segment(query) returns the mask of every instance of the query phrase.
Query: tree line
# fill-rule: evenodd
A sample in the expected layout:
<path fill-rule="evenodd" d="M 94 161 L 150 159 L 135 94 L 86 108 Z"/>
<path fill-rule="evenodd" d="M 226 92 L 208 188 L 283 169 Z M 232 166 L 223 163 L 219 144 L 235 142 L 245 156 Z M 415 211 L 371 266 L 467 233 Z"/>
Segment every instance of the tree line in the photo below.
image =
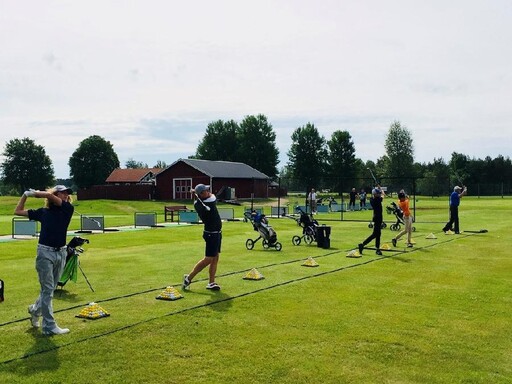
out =
<path fill-rule="evenodd" d="M 366 186 L 374 184 L 373 177 L 379 180 L 412 180 L 416 189 L 423 194 L 446 194 L 451 185 L 464 184 L 472 186 L 501 185 L 501 193 L 511 193 L 512 163 L 509 157 L 499 155 L 495 158 L 476 159 L 454 151 L 448 161 L 440 158 L 428 163 L 415 162 L 412 132 L 398 120 L 391 123 L 384 142 L 385 155 L 375 161 L 364 161 L 356 157 L 354 142 L 348 131 L 337 130 L 326 139 L 312 122 L 295 129 L 291 136 L 292 143 L 287 153 L 288 162 L 279 169 L 279 151 L 276 144 L 276 133 L 265 115 L 247 115 L 241 122 L 217 120 L 208 124 L 204 135 L 191 158 L 240 162 L 247 164 L 286 186 L 290 190 L 306 190 L 312 187 L 343 193 L 350 186 Z M 19 193 L 28 188 L 44 188 L 56 182 L 52 163 L 44 148 L 28 138 L 15 139 L 6 143 L 2 154 L 4 159 L 0 166 L 1 193 Z M 120 163 L 111 143 L 98 135 L 93 135 L 82 141 L 69 159 L 70 181 L 74 187 L 83 188 L 103 184 L 113 170 L 120 167 Z M 131 158 L 125 164 L 125 168 L 148 168 L 148 164 Z M 499 194 L 495 187 L 482 192 L 482 194 Z M 152 168 L 164 168 L 168 165 L 160 160 Z"/>

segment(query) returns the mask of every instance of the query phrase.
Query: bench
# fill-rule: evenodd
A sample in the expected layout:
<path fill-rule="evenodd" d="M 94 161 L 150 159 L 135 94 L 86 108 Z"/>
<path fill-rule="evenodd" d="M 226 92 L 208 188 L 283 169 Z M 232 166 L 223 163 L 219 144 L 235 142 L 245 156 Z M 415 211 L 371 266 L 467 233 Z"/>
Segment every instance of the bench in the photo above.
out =
<path fill-rule="evenodd" d="M 165 222 L 170 221 L 173 222 L 174 220 L 174 215 L 175 213 L 179 213 L 181 211 L 188 211 L 187 207 L 183 205 L 179 205 L 177 206 L 165 206 L 164 209 L 164 214 Z M 170 216 L 170 220 L 169 220 L 169 216 Z"/>

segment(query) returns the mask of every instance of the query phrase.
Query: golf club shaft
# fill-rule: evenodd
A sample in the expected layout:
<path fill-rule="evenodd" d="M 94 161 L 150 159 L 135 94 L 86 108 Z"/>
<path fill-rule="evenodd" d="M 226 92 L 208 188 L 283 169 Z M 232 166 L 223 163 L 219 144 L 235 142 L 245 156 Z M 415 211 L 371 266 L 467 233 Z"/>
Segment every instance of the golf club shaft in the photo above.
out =
<path fill-rule="evenodd" d="M 453 171 L 456 178 L 461 185 L 461 187 L 464 186 L 464 183 L 460 176 L 456 170 Z"/>
<path fill-rule="evenodd" d="M 369 167 L 366 169 L 368 169 L 375 183 L 375 185 L 378 185 L 379 184 L 371 169 Z"/>
<path fill-rule="evenodd" d="M 205 204 L 200 198 L 197 194 L 197 193 L 194 192 L 194 196 L 195 195 L 197 200 L 204 206 L 207 211 L 210 211 L 210 207 Z"/>

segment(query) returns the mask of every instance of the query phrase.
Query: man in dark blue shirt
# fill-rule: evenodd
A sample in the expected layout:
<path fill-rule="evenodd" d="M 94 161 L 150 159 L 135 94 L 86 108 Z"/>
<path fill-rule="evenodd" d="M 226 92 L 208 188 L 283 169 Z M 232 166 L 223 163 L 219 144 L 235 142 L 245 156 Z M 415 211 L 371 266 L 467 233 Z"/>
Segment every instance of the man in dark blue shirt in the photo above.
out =
<path fill-rule="evenodd" d="M 450 196 L 449 202 L 450 218 L 449 220 L 443 228 L 444 233 L 445 232 L 454 230 L 455 234 L 460 234 L 458 208 L 460 204 L 460 199 L 468 192 L 466 187 L 455 186 L 453 191 Z M 452 228 L 453 224 L 455 226 Z"/>
<path fill-rule="evenodd" d="M 13 214 L 20 216 L 26 216 L 31 220 L 41 222 L 41 230 L 37 250 L 36 265 L 40 286 L 40 294 L 35 303 L 29 306 L 28 310 L 31 317 L 31 323 L 34 328 L 39 328 L 39 319 L 42 315 L 42 332 L 46 335 L 53 335 L 69 333 L 69 329 L 58 327 L 54 318 L 52 302 L 54 291 L 61 276 L 64 268 L 67 254 L 66 245 L 66 239 L 67 231 L 74 209 L 71 196 L 72 190 L 62 185 L 58 185 L 46 191 L 29 190 L 24 192 Z M 45 198 L 45 208 L 25 210 L 25 203 L 28 197 Z"/>

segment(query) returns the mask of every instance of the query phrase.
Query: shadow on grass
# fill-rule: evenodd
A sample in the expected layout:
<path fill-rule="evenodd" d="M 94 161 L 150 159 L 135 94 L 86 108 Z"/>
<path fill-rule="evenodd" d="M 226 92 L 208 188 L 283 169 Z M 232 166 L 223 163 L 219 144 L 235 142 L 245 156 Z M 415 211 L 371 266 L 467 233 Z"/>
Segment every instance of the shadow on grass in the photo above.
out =
<path fill-rule="evenodd" d="M 57 289 L 54 294 L 54 299 L 65 301 L 72 303 L 73 303 L 84 301 L 77 298 L 77 294 L 75 293 L 70 292 L 64 289 Z"/>
<path fill-rule="evenodd" d="M 53 372 L 58 370 L 60 366 L 60 362 L 58 356 L 58 347 L 55 343 L 52 337 L 43 336 L 40 330 L 32 328 L 26 332 L 33 336 L 33 343 L 23 356 L 20 357 L 17 361 L 12 364 L 8 365 L 10 371 L 14 374 L 23 377 L 35 376 L 47 372 Z"/>
<path fill-rule="evenodd" d="M 231 296 L 220 291 L 211 291 L 210 294 L 210 299 L 206 301 L 206 305 L 213 310 L 223 312 L 227 311 L 231 308 L 233 300 Z"/>

